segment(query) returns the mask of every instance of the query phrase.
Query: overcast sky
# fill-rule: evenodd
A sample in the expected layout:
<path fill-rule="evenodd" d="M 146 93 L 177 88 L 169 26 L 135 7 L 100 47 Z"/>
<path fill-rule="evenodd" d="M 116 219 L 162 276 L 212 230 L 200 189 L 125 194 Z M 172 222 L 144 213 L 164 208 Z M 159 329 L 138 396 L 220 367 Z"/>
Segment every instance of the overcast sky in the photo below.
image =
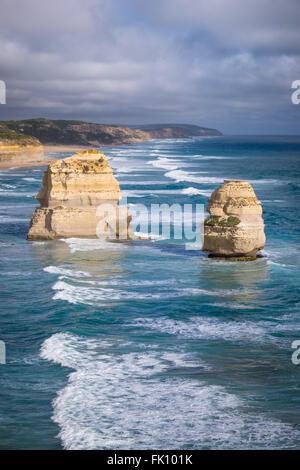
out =
<path fill-rule="evenodd" d="M 291 83 L 300 78 L 300 0 L 294 0 L 25 0 L 0 0 L 0 79 L 7 83 L 7 105 L 0 105 L 0 119 L 18 119 L 36 117 L 88 120 L 92 122 L 129 124 L 152 123 L 190 123 L 217 128 L 227 134 L 258 133 L 299 134 L 300 106 L 291 103 Z"/>

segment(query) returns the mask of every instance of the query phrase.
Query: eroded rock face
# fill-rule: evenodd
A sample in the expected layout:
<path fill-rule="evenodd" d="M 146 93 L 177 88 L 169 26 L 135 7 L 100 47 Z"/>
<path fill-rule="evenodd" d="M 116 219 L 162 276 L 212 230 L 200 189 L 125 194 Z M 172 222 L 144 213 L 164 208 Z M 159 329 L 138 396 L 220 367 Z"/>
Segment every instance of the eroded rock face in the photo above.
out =
<path fill-rule="evenodd" d="M 121 190 L 105 155 L 101 152 L 94 150 L 87 150 L 76 154 L 71 157 L 51 163 L 44 174 L 43 185 L 36 197 L 40 203 L 40 207 L 36 209 L 32 217 L 28 235 L 28 239 L 47 239 L 77 237 L 88 237 L 119 238 L 125 239 L 130 238 L 131 232 L 129 224 L 131 219 L 126 208 L 117 206 L 121 196 Z"/>
<path fill-rule="evenodd" d="M 23 163 L 25 164 L 39 162 L 44 160 L 44 151 L 42 145 L 20 145 L 16 143 L 9 143 L 0 141 L 0 163 L 22 164 Z"/>
<path fill-rule="evenodd" d="M 214 256 L 241 258 L 255 258 L 258 251 L 264 248 L 265 242 L 264 226 L 261 203 L 257 198 L 253 189 L 247 181 L 225 180 L 223 184 L 213 192 L 207 206 L 210 217 L 205 221 L 203 250 Z"/>
<path fill-rule="evenodd" d="M 33 137 L 18 133 L 8 128 L 4 125 L 0 123 L 0 164 L 5 163 L 27 164 L 33 162 L 39 162 L 44 160 L 44 150 L 42 145 L 39 140 Z"/>

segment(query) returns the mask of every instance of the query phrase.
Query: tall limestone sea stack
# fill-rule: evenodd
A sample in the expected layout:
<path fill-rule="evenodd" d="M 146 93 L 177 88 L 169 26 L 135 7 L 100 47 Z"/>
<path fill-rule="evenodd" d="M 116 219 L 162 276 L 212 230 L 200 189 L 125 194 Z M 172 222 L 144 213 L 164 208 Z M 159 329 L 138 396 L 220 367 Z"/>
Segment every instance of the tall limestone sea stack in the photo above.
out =
<path fill-rule="evenodd" d="M 212 256 L 229 258 L 232 260 L 249 260 L 256 259 L 258 251 L 264 248 L 265 242 L 264 226 L 261 203 L 257 198 L 253 189 L 248 181 L 225 180 L 223 184 L 213 192 L 208 203 L 207 209 L 210 214 L 209 218 L 205 220 L 204 227 L 204 241 L 203 250 Z"/>
<path fill-rule="evenodd" d="M 49 165 L 44 175 L 42 187 L 36 197 L 40 203 L 40 207 L 36 209 L 32 217 L 28 236 L 31 240 L 76 237 L 96 237 L 124 239 L 131 238 L 130 219 L 127 208 L 117 206 L 121 196 L 121 190 L 105 155 L 97 150 L 87 150 L 75 154 L 71 157 L 55 161 Z"/>

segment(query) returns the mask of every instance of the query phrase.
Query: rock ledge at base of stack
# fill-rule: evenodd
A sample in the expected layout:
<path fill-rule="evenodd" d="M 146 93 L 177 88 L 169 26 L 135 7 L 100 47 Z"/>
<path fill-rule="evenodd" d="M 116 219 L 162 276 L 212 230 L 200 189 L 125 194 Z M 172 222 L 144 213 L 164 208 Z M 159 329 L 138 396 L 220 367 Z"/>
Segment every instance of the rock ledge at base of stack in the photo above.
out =
<path fill-rule="evenodd" d="M 223 184 L 213 192 L 207 206 L 210 217 L 205 220 L 204 225 L 204 239 L 203 250 L 213 257 L 226 258 L 231 260 L 246 261 L 256 259 L 258 251 L 264 248 L 266 239 L 265 237 L 261 203 L 257 198 L 254 191 L 249 182 L 245 181 L 231 180 L 225 180 Z"/>
<path fill-rule="evenodd" d="M 36 197 L 40 203 L 40 207 L 36 209 L 32 217 L 27 239 L 34 240 L 78 237 L 87 238 L 132 239 L 133 235 L 130 225 L 131 218 L 126 207 L 117 206 L 121 196 L 121 190 L 106 156 L 97 150 L 87 150 L 75 154 L 71 157 L 55 161 L 48 166 L 43 178 L 43 185 Z"/>

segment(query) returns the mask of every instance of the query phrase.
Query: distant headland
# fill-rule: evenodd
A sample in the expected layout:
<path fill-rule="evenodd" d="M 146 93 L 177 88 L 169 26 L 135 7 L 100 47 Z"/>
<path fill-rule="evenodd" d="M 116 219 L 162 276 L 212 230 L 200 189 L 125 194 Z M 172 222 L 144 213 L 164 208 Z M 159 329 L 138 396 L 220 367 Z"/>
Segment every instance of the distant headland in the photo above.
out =
<path fill-rule="evenodd" d="M 2 128 L 6 127 L 8 131 L 13 131 L 20 134 L 34 137 L 40 141 L 43 145 L 80 145 L 84 146 L 115 145 L 147 140 L 155 138 L 187 138 L 193 136 L 214 136 L 223 135 L 218 130 L 195 125 L 183 124 L 157 124 L 147 125 L 125 126 L 100 124 L 74 120 L 52 120 L 41 118 L 37 119 L 18 120 L 8 121 L 0 121 Z"/>
<path fill-rule="evenodd" d="M 222 136 L 221 132 L 215 129 L 186 124 L 161 124 L 126 126 L 91 123 L 78 120 L 52 120 L 40 118 L 35 119 L 0 121 L 0 166 L 3 167 L 13 163 L 21 164 L 34 162 L 39 163 L 43 157 L 43 145 L 45 153 L 64 151 L 77 151 L 88 148 L 93 148 L 105 145 L 121 145 L 146 141 L 152 139 L 177 138 L 188 138 L 194 136 Z"/>

